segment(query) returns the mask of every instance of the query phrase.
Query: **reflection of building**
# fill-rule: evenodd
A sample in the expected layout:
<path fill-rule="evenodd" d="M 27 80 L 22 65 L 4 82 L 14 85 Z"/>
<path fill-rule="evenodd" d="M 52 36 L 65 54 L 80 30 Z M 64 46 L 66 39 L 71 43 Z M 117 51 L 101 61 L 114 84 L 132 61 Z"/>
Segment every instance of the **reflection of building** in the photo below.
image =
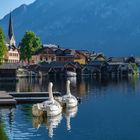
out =
<path fill-rule="evenodd" d="M 84 80 L 80 81 L 79 81 L 77 86 L 78 88 L 78 90 L 79 96 L 83 96 L 87 94 L 88 89 L 88 85 L 89 83 L 84 81 Z"/>
<path fill-rule="evenodd" d="M 8 36 L 8 40 L 6 45 L 8 49 L 8 53 L 6 57 L 6 61 L 9 63 L 18 63 L 20 60 L 19 50 L 16 48 L 16 43 L 14 35 L 13 25 L 12 21 L 11 12 L 10 15 L 9 23 Z"/>

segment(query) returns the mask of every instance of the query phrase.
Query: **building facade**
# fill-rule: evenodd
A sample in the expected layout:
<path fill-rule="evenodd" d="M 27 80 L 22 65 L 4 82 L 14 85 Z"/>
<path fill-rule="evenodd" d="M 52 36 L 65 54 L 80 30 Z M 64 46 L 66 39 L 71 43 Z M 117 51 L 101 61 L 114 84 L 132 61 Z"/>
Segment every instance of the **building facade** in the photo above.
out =
<path fill-rule="evenodd" d="M 16 41 L 15 40 L 13 26 L 11 13 L 10 12 L 9 25 L 8 31 L 8 35 L 7 44 L 6 42 L 7 49 L 8 51 L 5 59 L 7 63 L 19 63 L 20 61 L 20 55 L 19 50 L 16 46 Z"/>

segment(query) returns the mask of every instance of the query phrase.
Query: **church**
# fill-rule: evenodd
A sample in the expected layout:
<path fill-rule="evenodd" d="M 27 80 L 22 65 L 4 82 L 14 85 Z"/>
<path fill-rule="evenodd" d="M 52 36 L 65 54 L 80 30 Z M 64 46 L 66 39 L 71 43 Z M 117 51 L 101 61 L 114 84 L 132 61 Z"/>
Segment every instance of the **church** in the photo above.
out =
<path fill-rule="evenodd" d="M 11 13 L 10 12 L 9 23 L 8 34 L 8 38 L 6 44 L 8 51 L 7 55 L 6 56 L 6 62 L 9 63 L 19 63 L 20 61 L 20 57 L 19 50 L 16 46 L 16 43 L 14 33 L 13 25 Z"/>

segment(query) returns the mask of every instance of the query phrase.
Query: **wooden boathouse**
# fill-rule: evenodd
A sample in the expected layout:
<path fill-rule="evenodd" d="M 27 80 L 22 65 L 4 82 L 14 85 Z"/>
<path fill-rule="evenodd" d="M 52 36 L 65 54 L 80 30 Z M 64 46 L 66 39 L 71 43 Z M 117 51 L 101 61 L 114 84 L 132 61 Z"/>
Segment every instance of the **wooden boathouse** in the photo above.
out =
<path fill-rule="evenodd" d="M 16 79 L 17 74 L 17 70 L 19 66 L 18 64 L 13 64 L 9 63 L 5 64 L 7 63 L 0 65 L 0 80 L 2 80 L 3 78 L 3 80 L 7 78 L 10 79 Z"/>

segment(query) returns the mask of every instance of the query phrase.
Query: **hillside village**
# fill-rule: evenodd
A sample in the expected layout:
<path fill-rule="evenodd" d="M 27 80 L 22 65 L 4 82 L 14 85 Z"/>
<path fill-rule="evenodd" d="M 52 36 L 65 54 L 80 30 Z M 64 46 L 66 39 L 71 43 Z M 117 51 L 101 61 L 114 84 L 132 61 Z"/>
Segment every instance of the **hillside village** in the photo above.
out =
<path fill-rule="evenodd" d="M 88 76 L 91 75 L 100 77 L 103 76 L 108 76 L 106 77 L 115 76 L 128 76 L 137 75 L 139 72 L 138 67 L 140 63 L 140 57 L 136 57 L 132 56 L 128 57 L 108 57 L 106 56 L 102 53 L 91 52 L 87 50 L 80 50 L 70 49 L 68 48 L 66 49 L 58 45 L 52 44 L 42 44 L 41 46 L 32 56 L 29 63 L 26 62 L 28 61 L 20 61 L 20 52 L 19 48 L 16 47 L 16 43 L 14 35 L 14 31 L 12 23 L 12 18 L 10 13 L 9 23 L 8 34 L 8 40 L 6 41 L 6 45 L 8 49 L 4 64 L 0 65 L 0 77 L 23 77 L 34 76 L 39 77 L 51 75 L 60 76 L 80 76 L 84 75 Z"/>

